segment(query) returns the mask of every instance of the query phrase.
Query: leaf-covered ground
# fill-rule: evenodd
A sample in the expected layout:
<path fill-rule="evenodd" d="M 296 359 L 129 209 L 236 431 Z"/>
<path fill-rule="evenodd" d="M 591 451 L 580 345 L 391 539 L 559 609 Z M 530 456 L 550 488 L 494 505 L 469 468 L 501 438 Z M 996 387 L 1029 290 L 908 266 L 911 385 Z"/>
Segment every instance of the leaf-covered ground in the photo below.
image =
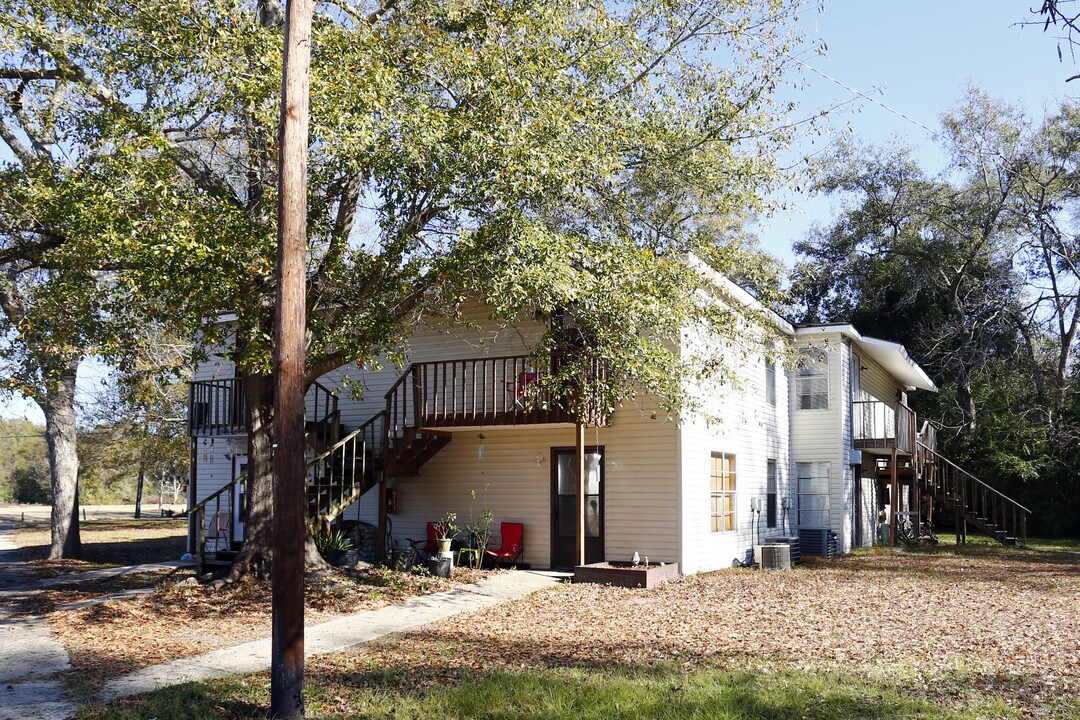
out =
<path fill-rule="evenodd" d="M 187 534 L 187 520 L 179 518 L 152 518 L 119 520 L 115 519 L 80 521 L 80 534 L 83 547 L 83 559 L 76 560 L 47 561 L 51 532 L 48 522 L 24 523 L 19 526 L 16 535 L 20 555 L 29 561 L 28 566 L 37 576 L 49 576 L 81 572 L 108 567 L 179 559 L 186 552 Z"/>
<path fill-rule="evenodd" d="M 860 553 L 830 562 L 815 562 L 792 573 L 733 570 L 685 578 L 650 591 L 587 585 L 565 585 L 490 609 L 445 620 L 415 632 L 349 652 L 308 660 L 308 714 L 319 717 L 425 718 L 594 717 L 815 718 L 1080 718 L 1080 555 L 1076 553 L 973 547 Z M 266 710 L 267 676 L 261 675 L 186 686 L 85 711 L 84 718 L 173 717 L 169 709 L 177 704 L 215 718 L 257 717 Z"/>
<path fill-rule="evenodd" d="M 685 578 L 649 591 L 579 584 L 507 604 L 483 613 L 449 619 L 401 639 L 355 653 L 314 661 L 314 683 L 338 685 L 358 666 L 395 669 L 417 689 L 457 683 L 473 669 L 516 671 L 526 668 L 610 668 L 672 662 L 694 665 L 734 664 L 766 671 L 857 672 L 869 681 L 896 674 L 913 694 L 945 703 L 963 703 L 969 695 L 1001 701 L 1026 716 L 1043 717 L 1060 702 L 1075 703 L 1080 691 L 1080 554 L 983 548 L 943 549 L 914 552 L 869 552 L 811 565 L 791 573 L 732 570 Z"/>
<path fill-rule="evenodd" d="M 164 582 L 152 594 L 137 598 L 112 601 L 77 610 L 59 610 L 59 605 L 139 585 L 126 579 L 63 587 L 35 594 L 27 600 L 27 610 L 45 616 L 86 683 L 90 685 L 145 666 L 162 663 L 269 636 L 271 623 L 270 583 L 249 578 L 215 593 L 204 586 L 177 582 L 190 575 L 177 574 Z M 305 623 L 310 626 L 341 615 L 370 610 L 477 580 L 494 572 L 457 569 L 449 580 L 373 568 L 366 570 L 337 570 L 313 574 L 307 578 Z M 142 576 L 142 587 L 152 583 L 153 577 Z"/>

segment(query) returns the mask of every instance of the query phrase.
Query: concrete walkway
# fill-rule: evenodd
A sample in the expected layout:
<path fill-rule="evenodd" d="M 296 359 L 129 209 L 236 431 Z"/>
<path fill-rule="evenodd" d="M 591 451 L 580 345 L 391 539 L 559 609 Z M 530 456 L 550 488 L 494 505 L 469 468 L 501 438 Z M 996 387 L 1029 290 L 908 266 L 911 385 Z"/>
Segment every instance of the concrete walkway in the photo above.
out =
<path fill-rule="evenodd" d="M 568 577 L 560 572 L 517 571 L 492 576 L 479 582 L 430 595 L 412 598 L 399 604 L 332 620 L 305 629 L 305 655 L 311 656 L 341 651 L 390 634 L 405 632 L 454 615 L 482 609 L 555 585 Z M 31 617 L 12 618 L 0 613 L 0 720 L 64 720 L 77 713 L 78 707 L 66 694 L 56 675 L 71 668 L 67 651 L 53 637 L 44 619 Z M 264 639 L 137 671 L 106 683 L 99 696 L 105 701 L 188 682 L 265 670 L 270 667 L 271 640 Z M 0 596 L 9 596 L 81 581 L 114 577 L 124 574 L 177 568 L 189 563 L 161 563 L 100 570 L 49 578 L 37 578 L 24 570 L 17 557 L 13 526 L 0 519 Z"/>
<path fill-rule="evenodd" d="M 482 581 L 439 593 L 413 598 L 396 605 L 348 616 L 305 629 L 305 655 L 310 656 L 336 652 L 391 634 L 404 632 L 457 614 L 486 608 L 557 584 L 565 578 L 564 574 L 532 571 L 517 571 L 490 577 Z M 106 701 L 183 683 L 265 670 L 270 668 L 271 641 L 266 639 L 214 651 L 206 654 L 140 670 L 107 683 L 99 695 Z"/>
<path fill-rule="evenodd" d="M 63 720 L 74 715 L 78 708 L 67 696 L 60 682 L 51 677 L 70 668 L 69 657 L 64 647 L 56 641 L 44 619 L 32 617 L 11 618 L 0 609 L 0 720 Z M 0 523 L 0 563 L 4 563 L 4 579 L 13 585 L 27 580 L 32 576 L 21 571 L 19 565 L 10 561 L 18 550 L 14 540 L 14 527 L 9 523 Z"/>

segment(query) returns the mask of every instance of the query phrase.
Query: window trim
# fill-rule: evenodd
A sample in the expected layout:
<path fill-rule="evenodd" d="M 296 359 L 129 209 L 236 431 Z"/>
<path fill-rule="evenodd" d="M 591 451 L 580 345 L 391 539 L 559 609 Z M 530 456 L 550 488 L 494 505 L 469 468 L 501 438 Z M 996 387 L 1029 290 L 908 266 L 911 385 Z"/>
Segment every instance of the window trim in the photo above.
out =
<path fill-rule="evenodd" d="M 723 534 L 737 531 L 737 487 L 738 469 L 736 455 L 732 453 L 718 452 L 713 451 L 710 455 L 710 500 L 709 509 L 710 531 L 714 534 Z M 714 508 L 719 498 L 721 511 L 716 512 Z M 725 470 L 726 462 L 730 462 L 730 470 Z M 730 478 L 730 488 L 724 481 Z M 720 479 L 720 488 L 717 490 L 717 479 Z M 730 510 L 723 509 L 729 505 Z M 730 497 L 730 503 L 726 502 Z"/>

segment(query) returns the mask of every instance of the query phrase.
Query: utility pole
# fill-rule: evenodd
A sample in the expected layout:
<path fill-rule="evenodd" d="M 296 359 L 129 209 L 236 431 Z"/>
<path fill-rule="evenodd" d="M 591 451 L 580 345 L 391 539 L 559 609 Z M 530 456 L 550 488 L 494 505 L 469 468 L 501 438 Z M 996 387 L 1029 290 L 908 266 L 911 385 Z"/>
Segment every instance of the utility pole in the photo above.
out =
<path fill-rule="evenodd" d="M 310 50 L 314 0 L 286 0 L 283 84 L 279 133 L 279 181 L 277 291 L 274 361 L 274 421 L 276 448 L 274 459 L 275 480 L 273 510 L 271 715 L 274 719 L 303 717 L 304 641 L 304 550 L 306 530 L 304 431 L 304 392 L 306 312 L 306 205 Z"/>

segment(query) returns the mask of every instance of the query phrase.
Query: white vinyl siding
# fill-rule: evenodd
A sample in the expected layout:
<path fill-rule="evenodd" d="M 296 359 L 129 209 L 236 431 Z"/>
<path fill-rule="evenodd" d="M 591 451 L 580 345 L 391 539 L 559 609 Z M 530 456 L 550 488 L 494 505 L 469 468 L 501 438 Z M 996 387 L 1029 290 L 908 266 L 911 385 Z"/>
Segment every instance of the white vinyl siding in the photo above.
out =
<path fill-rule="evenodd" d="M 766 358 L 765 371 L 765 395 L 766 403 L 774 407 L 776 406 L 776 364 L 772 361 Z"/>
<path fill-rule="evenodd" d="M 451 442 L 421 468 L 420 476 L 395 478 L 394 484 L 399 494 L 399 512 L 392 516 L 394 541 L 423 537 L 425 523 L 453 511 L 463 523 L 487 506 L 494 512 L 492 543 L 498 544 L 499 522 L 522 522 L 525 526 L 523 561 L 537 568 L 551 565 L 551 448 L 573 448 L 575 429 L 568 425 L 469 428 L 456 431 Z M 617 410 L 610 427 L 586 429 L 586 444 L 604 446 L 604 523 L 605 559 L 629 561 L 635 551 L 653 561 L 676 562 L 678 557 L 677 542 L 676 428 L 674 422 L 652 419 L 637 406 Z M 361 513 L 366 522 L 376 521 L 377 502 L 365 503 Z M 345 513 L 349 518 L 356 517 L 354 507 Z"/>
<path fill-rule="evenodd" d="M 779 366 L 776 373 L 777 406 L 764 402 L 766 395 L 765 355 L 760 350 L 735 344 L 728 352 L 741 358 L 736 382 L 704 381 L 690 388 L 690 393 L 702 399 L 692 412 L 684 412 L 679 419 L 679 454 L 682 479 L 680 497 L 680 570 L 685 574 L 729 568 L 733 559 L 746 560 L 753 545 L 767 538 L 767 532 L 752 522 L 748 504 L 752 498 L 762 499 L 766 496 L 768 459 L 777 460 L 780 480 L 785 476 L 789 461 L 788 441 L 790 430 L 789 377 Z M 737 491 L 734 531 L 712 532 L 711 496 L 712 452 L 728 452 L 736 458 Z M 701 341 L 699 334 L 686 339 L 695 344 Z"/>

